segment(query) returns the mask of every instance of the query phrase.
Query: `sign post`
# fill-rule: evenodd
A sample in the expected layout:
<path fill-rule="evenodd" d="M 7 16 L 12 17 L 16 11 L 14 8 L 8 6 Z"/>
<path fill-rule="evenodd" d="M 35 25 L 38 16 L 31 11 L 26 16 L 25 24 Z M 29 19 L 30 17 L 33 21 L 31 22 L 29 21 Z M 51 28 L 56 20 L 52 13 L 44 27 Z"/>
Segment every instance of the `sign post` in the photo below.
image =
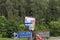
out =
<path fill-rule="evenodd" d="M 35 18 L 31 17 L 25 17 L 25 26 L 28 27 L 29 31 L 33 32 L 32 33 L 32 35 L 35 27 Z M 33 38 L 31 37 L 29 38 L 27 39 L 29 40 L 33 40 Z"/>
<path fill-rule="evenodd" d="M 28 38 L 28 40 L 33 40 L 32 37 L 35 25 L 35 18 L 31 17 L 25 17 L 25 26 L 30 30 L 28 31 L 20 32 L 14 33 L 14 39 L 17 38 Z"/>

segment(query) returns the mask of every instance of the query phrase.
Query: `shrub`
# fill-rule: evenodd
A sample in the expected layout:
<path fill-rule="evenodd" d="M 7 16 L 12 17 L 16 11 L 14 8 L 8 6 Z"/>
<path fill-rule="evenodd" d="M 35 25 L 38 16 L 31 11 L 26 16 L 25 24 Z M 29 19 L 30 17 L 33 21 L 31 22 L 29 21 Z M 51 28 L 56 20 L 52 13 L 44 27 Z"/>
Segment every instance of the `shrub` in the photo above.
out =
<path fill-rule="evenodd" d="M 49 29 L 50 27 L 51 36 L 60 36 L 60 30 L 59 32 L 60 28 L 60 23 L 57 21 L 52 21 L 48 24 L 50 25 Z"/>

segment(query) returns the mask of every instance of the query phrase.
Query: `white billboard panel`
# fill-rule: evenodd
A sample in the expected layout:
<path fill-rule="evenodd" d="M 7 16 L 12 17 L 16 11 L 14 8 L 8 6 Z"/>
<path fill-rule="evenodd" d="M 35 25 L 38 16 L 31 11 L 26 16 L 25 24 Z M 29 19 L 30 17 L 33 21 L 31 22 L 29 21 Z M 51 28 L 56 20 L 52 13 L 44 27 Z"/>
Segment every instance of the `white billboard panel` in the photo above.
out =
<path fill-rule="evenodd" d="M 35 18 L 29 17 L 25 17 L 25 26 L 28 26 L 29 28 L 29 30 L 34 30 L 35 22 Z"/>

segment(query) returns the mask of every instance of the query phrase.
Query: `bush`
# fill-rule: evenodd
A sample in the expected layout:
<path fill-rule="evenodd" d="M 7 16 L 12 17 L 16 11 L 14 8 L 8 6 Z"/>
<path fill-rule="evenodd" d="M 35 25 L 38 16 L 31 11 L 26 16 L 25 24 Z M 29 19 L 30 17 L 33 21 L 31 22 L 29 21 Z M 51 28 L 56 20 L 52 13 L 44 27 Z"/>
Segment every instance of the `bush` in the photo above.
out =
<path fill-rule="evenodd" d="M 11 37 L 13 32 L 17 32 L 21 29 L 21 25 L 22 23 L 21 22 L 23 21 L 11 19 L 10 21 L 10 19 L 6 19 L 6 17 L 2 16 L 0 16 L 0 34 L 2 34 L 2 37 L 9 37 L 10 38 Z"/>
<path fill-rule="evenodd" d="M 49 29 L 50 27 L 51 36 L 60 36 L 60 23 L 57 21 L 52 21 L 48 24 L 50 25 Z"/>

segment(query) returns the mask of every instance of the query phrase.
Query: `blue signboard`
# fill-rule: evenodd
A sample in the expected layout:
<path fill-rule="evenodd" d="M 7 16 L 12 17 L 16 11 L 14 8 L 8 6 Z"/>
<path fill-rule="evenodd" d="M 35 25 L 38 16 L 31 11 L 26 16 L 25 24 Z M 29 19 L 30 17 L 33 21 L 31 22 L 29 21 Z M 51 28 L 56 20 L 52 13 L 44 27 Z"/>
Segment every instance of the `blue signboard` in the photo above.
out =
<path fill-rule="evenodd" d="M 25 22 L 25 24 L 32 24 L 32 22 Z"/>
<path fill-rule="evenodd" d="M 31 37 L 32 36 L 32 32 L 26 31 L 24 32 L 17 32 L 18 36 L 17 34 L 18 38 L 24 38 Z"/>
<path fill-rule="evenodd" d="M 33 22 L 25 22 L 25 26 L 30 26 L 32 23 Z"/>

